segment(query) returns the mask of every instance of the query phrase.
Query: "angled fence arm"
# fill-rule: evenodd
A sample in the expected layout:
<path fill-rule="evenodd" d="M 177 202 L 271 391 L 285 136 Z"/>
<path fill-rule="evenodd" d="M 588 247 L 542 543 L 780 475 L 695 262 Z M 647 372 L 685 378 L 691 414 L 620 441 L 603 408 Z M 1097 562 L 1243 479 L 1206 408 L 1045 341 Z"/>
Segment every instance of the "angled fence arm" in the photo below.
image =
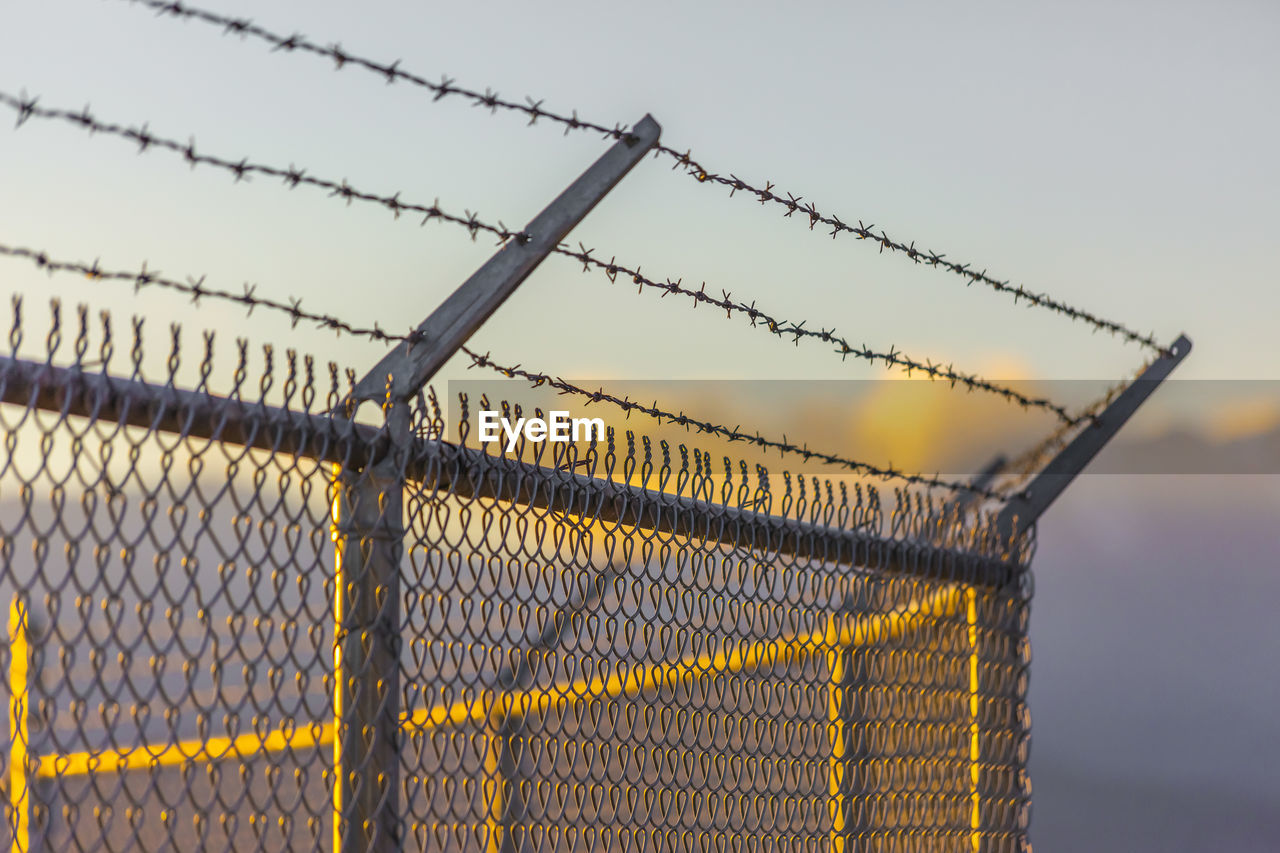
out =
<path fill-rule="evenodd" d="M 1183 334 L 1173 343 L 1168 352 L 1155 360 L 1089 425 L 1084 427 L 1036 476 L 1023 493 L 1010 500 L 998 516 L 997 527 L 1001 540 L 1007 542 L 1025 535 L 1048 507 L 1112 438 L 1154 391 L 1186 357 L 1191 349 L 1191 341 Z"/>
<path fill-rule="evenodd" d="M 394 399 L 407 399 L 418 392 L 435 373 L 613 187 L 652 149 L 659 139 L 660 125 L 648 114 L 527 225 L 521 235 L 514 237 L 456 290 L 417 327 L 413 342 L 390 351 L 355 387 L 354 396 L 358 401 L 382 401 L 389 390 Z"/>
<path fill-rule="evenodd" d="M 382 455 L 370 452 L 365 466 L 336 469 L 333 526 L 338 565 L 335 588 L 334 850 L 344 853 L 391 853 L 403 845 L 398 796 L 401 731 L 399 700 L 400 565 L 403 551 L 403 500 L 412 429 L 408 402 L 616 184 L 655 146 L 661 133 L 658 123 L 647 114 L 497 253 L 459 287 L 418 326 L 411 340 L 387 353 L 354 387 L 351 402 L 375 401 L 383 404 L 386 421 Z M 511 826 L 505 822 L 502 847 L 512 847 Z M 495 780 L 495 801 L 501 798 L 502 778 Z M 500 760 L 499 777 L 507 769 Z"/>

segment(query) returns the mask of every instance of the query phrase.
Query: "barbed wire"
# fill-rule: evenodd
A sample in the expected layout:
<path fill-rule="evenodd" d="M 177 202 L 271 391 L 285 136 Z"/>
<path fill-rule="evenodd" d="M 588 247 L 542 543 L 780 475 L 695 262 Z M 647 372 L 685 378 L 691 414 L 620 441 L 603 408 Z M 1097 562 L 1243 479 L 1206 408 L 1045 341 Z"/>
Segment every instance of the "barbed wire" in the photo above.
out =
<path fill-rule="evenodd" d="M 756 446 L 802 457 L 807 461 L 819 461 L 845 468 L 855 472 L 885 479 L 894 479 L 921 486 L 974 493 L 993 499 L 1004 499 L 1001 493 L 967 483 L 944 480 L 936 476 L 909 474 L 891 466 L 879 467 L 833 454 L 812 450 L 806 444 L 796 445 L 783 436 L 782 440 L 767 439 L 758 433 L 744 433 L 737 427 L 731 428 L 695 418 L 680 412 L 673 412 L 659 408 L 656 401 L 651 405 L 607 393 L 602 387 L 592 391 L 551 375 L 523 370 L 520 365 L 504 366 L 493 361 L 488 353 L 480 354 L 463 345 L 460 350 L 473 360 L 471 367 L 490 368 L 510 378 L 518 377 L 527 380 L 535 387 L 547 386 L 556 389 L 562 395 L 572 395 L 586 398 L 590 403 L 606 402 L 628 413 L 638 412 L 654 418 L 659 424 L 664 421 L 702 433 L 713 434 L 732 442 L 745 442 Z"/>
<path fill-rule="evenodd" d="M 957 371 L 953 365 L 912 358 L 892 347 L 883 352 L 852 343 L 833 328 L 806 328 L 806 321 L 788 321 L 760 309 L 755 302 L 735 301 L 729 291 L 723 289 L 720 296 L 707 294 L 705 281 L 698 290 L 683 286 L 682 279 L 656 279 L 645 275 L 640 268 L 618 262 L 615 256 L 606 261 L 580 243 L 576 251 L 560 244 L 552 251 L 583 264 L 583 271 L 598 270 L 615 283 L 620 275 L 643 288 L 657 289 L 663 297 L 674 294 L 690 297 L 695 308 L 702 303 L 723 311 L 731 318 L 735 313 L 745 316 L 753 328 L 763 328 L 777 337 L 790 336 L 797 344 L 803 337 L 830 344 L 843 360 L 849 356 L 902 369 L 909 377 L 915 372 L 974 391 L 994 394 L 1023 408 L 1044 410 L 1070 426 L 1083 421 L 1047 398 L 1029 396 L 1013 388 L 973 374 Z M 257 163 L 244 158 L 238 161 L 197 152 L 194 140 L 183 143 L 156 135 L 147 129 L 103 122 L 93 116 L 88 107 L 77 111 L 40 107 L 37 99 L 0 92 L 0 103 L 17 111 L 19 125 L 32 118 L 65 121 L 91 132 L 118 136 L 139 145 L 140 153 L 157 148 L 179 154 L 192 166 L 205 165 L 231 172 L 238 181 L 255 174 L 282 179 L 290 189 L 306 184 L 326 191 L 332 197 L 375 204 L 388 209 L 398 218 L 404 210 L 424 214 L 421 225 L 436 219 L 467 227 L 473 239 L 481 232 L 495 234 L 501 245 L 510 239 L 527 240 L 525 233 L 508 229 L 503 223 L 491 224 L 469 209 L 462 217 L 441 209 L 438 199 L 430 205 L 400 201 L 400 193 L 390 196 L 362 191 L 347 183 L 308 175 L 305 170 L 292 166 L 284 168 Z"/>
<path fill-rule="evenodd" d="M 904 472 L 891 466 L 876 466 L 838 455 L 811 450 L 807 445 L 790 442 L 785 436 L 777 440 L 691 417 L 682 412 L 672 412 L 659 408 L 656 401 L 650 406 L 608 393 L 602 387 L 594 391 L 575 385 L 560 377 L 524 370 L 520 365 L 504 366 L 492 361 L 488 353 L 482 355 L 463 345 L 460 350 L 473 362 L 469 367 L 489 368 L 510 378 L 521 377 L 537 387 L 543 385 L 595 402 L 608 402 L 627 413 L 638 412 L 653 417 L 660 425 L 663 421 L 698 431 L 801 457 L 806 461 L 818 460 L 856 472 L 885 479 L 893 479 L 914 485 L 975 493 L 991 499 L 1002 499 L 1001 493 L 968 484 Z M 402 335 L 386 331 L 377 326 L 367 328 L 352 325 L 334 316 L 304 309 L 300 300 L 291 298 L 286 302 L 258 297 L 254 285 L 246 285 L 241 293 L 206 286 L 204 276 L 180 281 L 146 269 L 146 263 L 137 272 L 103 270 L 99 262 L 88 263 L 55 259 L 43 251 L 0 243 L 0 255 L 27 260 L 48 273 L 72 273 L 103 281 L 133 282 L 135 290 L 153 286 L 189 295 L 195 303 L 205 298 L 239 304 L 250 312 L 259 307 L 289 316 L 292 328 L 302 321 L 313 322 L 319 328 L 391 343 L 417 341 L 417 335 L 412 331 Z"/>
<path fill-rule="evenodd" d="M 139 271 L 112 271 L 102 269 L 98 260 L 90 263 L 56 260 L 43 251 L 0 243 L 0 255 L 29 260 L 39 268 L 50 273 L 72 273 L 82 275 L 92 280 L 131 282 L 136 292 L 147 287 L 166 289 L 190 296 L 192 302 L 198 304 L 203 297 L 240 304 L 251 314 L 255 308 L 261 307 L 288 315 L 293 329 L 302 321 L 313 322 L 320 328 L 377 341 L 392 343 L 406 341 L 410 336 L 390 333 L 375 325 L 371 327 L 359 327 L 333 316 L 304 309 L 300 299 L 290 297 L 286 302 L 256 295 L 257 284 L 246 283 L 240 293 L 223 290 L 206 285 L 204 276 L 181 281 L 167 277 L 155 270 L 148 270 L 144 261 Z"/>
<path fill-rule="evenodd" d="M 696 174 L 699 181 L 716 183 L 730 188 L 730 195 L 742 190 L 754 196 L 762 204 L 771 203 L 785 207 L 784 219 L 799 211 L 809 218 L 810 231 L 819 223 L 831 229 L 830 236 L 835 237 L 842 233 L 853 234 L 860 240 L 869 239 L 879 244 L 881 253 L 886 249 L 903 254 L 915 263 L 943 269 L 968 280 L 967 284 L 981 283 L 998 292 L 1012 294 L 1015 305 L 1020 301 L 1087 324 L 1096 330 L 1119 336 L 1163 355 L 1168 354 L 1152 333 L 1140 333 L 1124 325 L 1079 308 L 1045 294 L 1029 290 L 1023 285 L 991 277 L 985 269 L 978 271 L 971 268 L 972 264 L 949 261 L 944 254 L 916 248 L 914 240 L 908 244 L 892 238 L 882 229 L 876 234 L 874 224 L 865 226 L 860 219 L 856 226 L 845 223 L 838 216 L 821 213 L 813 203 L 801 204 L 803 197 L 788 192 L 784 194 L 775 191 L 775 185 L 767 181 L 764 188 L 753 186 L 732 174 L 724 175 L 708 171 L 690 159 L 687 154 L 679 156 L 676 166 L 687 165 L 691 174 Z M 676 155 L 674 151 L 663 147 L 662 152 Z"/>
<path fill-rule="evenodd" d="M 690 298 L 696 306 L 702 303 L 724 311 L 730 319 L 735 313 L 744 314 L 752 327 L 763 328 L 778 337 L 791 336 L 795 342 L 805 337 L 834 345 L 834 350 L 843 360 L 851 355 L 873 364 L 880 360 L 887 367 L 901 367 L 908 377 L 917 371 L 927 375 L 930 379 L 948 382 L 952 387 L 960 385 L 971 391 L 980 391 L 996 395 L 1025 409 L 1035 408 L 1049 412 L 1066 425 L 1077 425 L 1089 417 L 1072 415 L 1063 407 L 1044 397 L 1031 397 L 1013 388 L 973 374 L 956 371 L 953 365 L 911 358 L 891 347 L 886 351 L 876 351 L 864 345 L 853 344 L 833 327 L 805 328 L 805 320 L 798 323 L 781 319 L 757 307 L 756 302 L 733 301 L 730 291 L 722 290 L 720 297 L 707 293 L 705 281 L 698 290 L 683 286 L 682 280 L 658 280 L 647 277 L 637 268 L 633 269 L 619 263 L 613 257 L 607 262 L 592 256 L 594 249 L 587 249 L 581 242 L 577 252 L 560 247 L 555 252 L 585 264 L 584 270 L 591 267 L 601 270 L 614 282 L 620 275 L 643 288 L 648 287 L 662 291 L 662 295 L 678 294 Z"/>
<path fill-rule="evenodd" d="M 0 104 L 17 111 L 17 127 L 34 118 L 65 121 L 81 127 L 91 134 L 99 133 L 117 136 L 138 144 L 140 154 L 153 149 L 163 149 L 181 155 L 192 168 L 202 164 L 231 172 L 238 181 L 256 174 L 280 179 L 291 189 L 306 184 L 329 192 L 330 196 L 344 199 L 349 203 L 356 200 L 378 204 L 390 210 L 397 218 L 404 212 L 423 214 L 422 225 L 435 219 L 467 227 L 474 239 L 480 231 L 498 236 L 500 244 L 514 237 L 522 242 L 528 238 L 521 232 L 506 228 L 500 221 L 495 225 L 483 221 L 474 213 L 465 210 L 463 217 L 445 211 L 436 203 L 429 205 L 399 201 L 399 193 L 392 196 L 364 193 L 350 186 L 346 180 L 335 181 L 310 175 L 305 170 L 291 166 L 284 168 L 251 162 L 246 158 L 236 161 L 197 152 L 194 138 L 185 143 L 153 134 L 145 125 L 134 127 L 100 121 L 91 114 L 88 105 L 79 111 L 40 107 L 37 98 L 13 95 L 0 91 Z"/>
<path fill-rule="evenodd" d="M 943 269 L 964 278 L 969 286 L 977 282 L 1013 297 L 1015 305 L 1021 301 L 1071 319 L 1145 347 L 1163 356 L 1168 354 L 1152 333 L 1144 333 L 1046 295 L 989 275 L 986 269 L 976 270 L 973 264 L 948 260 L 945 254 L 923 249 L 889 236 L 884 229 L 858 221 L 854 226 L 832 213 L 822 213 L 813 202 L 805 203 L 803 196 L 779 189 L 769 180 L 761 187 L 730 173 L 717 173 L 691 157 L 691 149 L 681 150 L 661 143 L 655 147 L 655 155 L 673 159 L 673 169 L 682 169 L 699 182 L 728 187 L 731 198 L 741 191 L 763 205 L 770 204 L 782 207 L 784 219 L 799 213 L 808 218 L 810 231 L 821 223 L 833 238 L 843 233 L 879 244 L 880 250 L 903 255 L 915 263 Z M 334 61 L 336 68 L 359 67 L 383 77 L 387 83 L 403 81 L 430 91 L 435 101 L 454 95 L 496 114 L 500 110 L 527 115 L 530 126 L 541 119 L 562 125 L 566 134 L 572 131 L 591 131 L 616 140 L 628 133 L 628 124 L 607 125 L 580 118 L 575 109 L 566 115 L 542 107 L 544 100 L 526 96 L 524 102 L 506 100 L 490 88 L 483 92 L 460 85 L 445 75 L 437 82 L 400 68 L 400 60 L 382 63 L 347 52 L 337 43 L 322 46 L 299 33 L 283 36 L 255 24 L 249 19 L 222 15 L 172 0 L 131 0 L 164 15 L 192 19 L 223 28 L 224 33 L 256 38 L 272 45 L 272 50 L 301 51 Z"/>

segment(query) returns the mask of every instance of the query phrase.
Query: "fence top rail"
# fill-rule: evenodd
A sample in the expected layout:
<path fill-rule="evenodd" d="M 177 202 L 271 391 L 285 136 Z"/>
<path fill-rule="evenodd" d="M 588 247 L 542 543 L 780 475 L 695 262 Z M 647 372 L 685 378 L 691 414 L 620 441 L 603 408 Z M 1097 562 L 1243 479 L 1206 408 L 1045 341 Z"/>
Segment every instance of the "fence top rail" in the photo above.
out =
<path fill-rule="evenodd" d="M 964 507 L 951 503 L 929 508 L 917 507 L 915 522 L 885 534 L 877 523 L 845 523 L 849 520 L 771 512 L 755 499 L 739 506 L 508 457 L 495 455 L 440 439 L 414 436 L 402 462 L 407 479 L 458 498 L 508 501 L 597 522 L 635 527 L 751 551 L 775 558 L 813 559 L 923 577 L 956 579 L 959 569 L 968 583 L 1001 588 L 1020 583 L 1025 576 L 1029 544 L 1023 539 L 1014 545 L 996 540 L 993 520 L 966 515 Z M 43 411 L 301 457 L 358 469 L 396 449 L 387 430 L 329 414 L 293 409 L 94 372 L 4 356 L 0 360 L 0 402 Z"/>

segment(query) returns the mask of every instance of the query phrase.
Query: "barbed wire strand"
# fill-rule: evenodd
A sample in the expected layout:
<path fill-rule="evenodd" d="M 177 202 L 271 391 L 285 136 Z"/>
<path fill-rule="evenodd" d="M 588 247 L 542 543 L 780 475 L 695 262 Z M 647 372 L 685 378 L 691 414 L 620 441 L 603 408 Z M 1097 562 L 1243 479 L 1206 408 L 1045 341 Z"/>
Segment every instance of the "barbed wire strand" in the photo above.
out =
<path fill-rule="evenodd" d="M 915 371 L 955 386 L 1000 396 L 1013 405 L 1046 411 L 1066 425 L 1075 425 L 1088 418 L 1077 417 L 1045 397 L 1031 397 L 1013 388 L 973 374 L 955 370 L 954 365 L 912 358 L 892 347 L 884 352 L 853 343 L 833 328 L 806 328 L 806 321 L 794 322 L 769 314 L 752 302 L 733 300 L 731 292 L 721 289 L 721 295 L 707 294 L 705 281 L 698 290 L 683 286 L 682 279 L 656 279 L 645 275 L 640 268 L 594 256 L 594 251 L 579 243 L 577 251 L 560 244 L 552 251 L 582 264 L 584 271 L 597 270 L 616 283 L 620 276 L 643 288 L 657 289 L 663 297 L 677 294 L 691 299 L 695 308 L 701 303 L 725 312 L 731 319 L 735 313 L 746 317 L 752 327 L 765 329 L 777 337 L 790 336 L 796 344 L 803 338 L 830 344 L 843 360 L 849 356 L 901 369 L 910 377 Z M 501 223 L 488 223 L 469 209 L 460 216 L 441 209 L 438 198 L 430 205 L 401 201 L 399 193 L 389 196 L 366 192 L 351 186 L 347 180 L 336 181 L 307 174 L 306 170 L 291 166 L 283 168 L 252 162 L 246 157 L 238 161 L 197 152 L 194 139 L 184 143 L 154 134 L 145 126 L 135 127 L 103 122 L 93 116 L 88 107 L 75 111 L 38 106 L 38 99 L 0 92 L 0 103 L 17 111 L 19 125 L 32 118 L 65 121 L 88 131 L 121 137 L 138 145 L 140 153 L 157 148 L 179 154 L 193 168 L 200 164 L 231 172 L 238 181 L 255 174 L 280 179 L 291 189 L 304 184 L 324 190 L 332 197 L 375 204 L 389 209 L 397 219 L 405 211 L 424 215 L 421 225 L 436 219 L 466 227 L 474 240 L 481 231 L 497 236 L 500 245 L 511 239 L 525 240 L 528 236 Z"/>
<path fill-rule="evenodd" d="M 613 258 L 606 262 L 591 255 L 595 252 L 580 243 L 577 252 L 560 247 L 555 251 L 584 264 L 584 271 L 590 267 L 603 271 L 614 283 L 620 275 L 640 286 L 658 289 L 664 296 L 676 294 L 690 298 L 695 306 L 705 304 L 725 312 L 729 319 L 736 313 L 746 317 L 752 327 L 763 328 L 778 337 L 790 336 L 797 344 L 802 337 L 834 345 L 834 350 L 843 360 L 851 355 L 874 364 L 879 360 L 886 367 L 900 367 L 908 377 L 919 371 L 931 379 L 965 387 L 969 391 L 979 391 L 996 395 L 1025 409 L 1039 409 L 1050 413 L 1064 424 L 1075 425 L 1083 421 L 1047 398 L 1029 396 L 1009 386 L 998 383 L 975 374 L 957 371 L 952 364 L 936 363 L 928 359 L 923 361 L 907 356 L 892 346 L 886 351 L 876 351 L 866 346 L 852 343 L 833 327 L 805 328 L 805 320 L 798 323 L 778 318 L 757 307 L 756 302 L 735 301 L 729 291 L 722 289 L 720 297 L 707 293 L 705 281 L 698 290 L 683 286 L 682 280 L 657 280 L 645 276 L 638 267 L 633 269 L 619 263 Z"/>
<path fill-rule="evenodd" d="M 394 344 L 407 340 L 409 335 L 401 335 L 386 331 L 376 324 L 372 327 L 359 327 L 333 316 L 304 309 L 300 299 L 291 297 L 284 301 L 257 296 L 257 284 L 246 283 L 240 293 L 207 286 L 205 276 L 181 281 L 167 277 L 157 270 L 148 270 L 145 261 L 138 271 L 112 271 L 102 269 L 98 260 L 87 263 L 54 259 L 43 251 L 0 243 L 0 255 L 29 260 L 37 267 L 50 273 L 71 273 L 81 275 L 92 280 L 131 282 L 136 292 L 148 287 L 164 289 L 190 296 L 193 303 L 197 304 L 204 298 L 237 303 L 247 308 L 248 316 L 259 307 L 289 315 L 292 329 L 303 321 L 315 323 L 317 327 L 356 337 Z"/>
<path fill-rule="evenodd" d="M 931 476 L 907 473 L 890 465 L 878 466 L 838 455 L 812 450 L 805 444 L 794 444 L 784 435 L 781 440 L 767 438 L 758 433 L 750 433 L 661 408 L 657 404 L 647 405 L 608 393 L 602 387 L 594 391 L 573 384 L 562 378 L 523 369 L 520 364 L 504 366 L 492 361 L 488 352 L 482 355 L 463 345 L 461 351 L 473 362 L 469 367 L 489 368 L 510 378 L 521 377 L 536 387 L 546 385 L 565 395 L 576 395 L 592 403 L 605 402 L 616 406 L 629 416 L 632 411 L 645 414 L 659 423 L 666 422 L 736 442 L 740 441 L 768 450 L 800 457 L 807 461 L 821 461 L 864 475 L 953 492 L 971 492 L 992 499 L 1002 499 L 1003 495 L 993 490 Z M 204 276 L 180 281 L 145 267 L 133 272 L 104 270 L 96 259 L 93 263 L 57 260 L 44 251 L 0 244 L 0 255 L 27 260 L 50 274 L 67 273 L 82 275 L 92 280 L 132 282 L 136 291 L 148 287 L 167 289 L 190 296 L 195 303 L 205 298 L 239 304 L 251 312 L 258 307 L 287 315 L 293 328 L 303 321 L 315 323 L 318 328 L 390 343 L 402 343 L 417 340 L 416 333 L 396 334 L 377 327 L 358 327 L 333 316 L 304 309 L 299 299 L 291 298 L 286 302 L 256 296 L 256 285 L 245 285 L 241 293 L 206 286 Z"/>
<path fill-rule="evenodd" d="M 849 224 L 835 214 L 824 213 L 801 195 L 780 190 L 771 182 L 751 183 L 732 173 L 717 173 L 691 157 L 691 149 L 683 150 L 660 143 L 655 149 L 655 155 L 673 159 L 673 170 L 682 168 L 699 182 L 727 187 L 731 197 L 741 192 L 763 205 L 770 204 L 782 207 L 784 219 L 800 213 L 809 220 L 810 231 L 821 223 L 833 238 L 843 233 L 879 244 L 879 250 L 904 255 L 913 262 L 943 269 L 963 278 L 969 286 L 978 282 L 1000 293 L 1010 294 L 1014 301 L 1041 308 L 1147 348 L 1161 355 L 1169 354 L 1152 333 L 1143 333 L 1042 293 L 990 276 L 986 269 L 976 270 L 973 264 L 948 260 L 945 254 L 916 248 L 914 241 L 907 243 L 890 237 L 882 227 L 877 233 L 875 225 Z M 387 83 L 403 81 L 430 91 L 436 101 L 454 95 L 496 114 L 500 110 L 523 114 L 531 125 L 542 119 L 563 126 L 566 134 L 572 131 L 591 131 L 616 140 L 628 133 L 628 124 L 607 125 L 580 118 L 576 109 L 565 115 L 542 107 L 544 100 L 526 96 L 524 103 L 505 99 L 488 87 L 483 92 L 457 85 L 454 79 L 443 75 L 438 82 L 400 68 L 400 59 L 385 64 L 347 52 L 337 43 L 322 45 L 298 33 L 284 36 L 261 27 L 248 19 L 222 15 L 172 0 L 131 0 L 164 15 L 196 20 L 222 28 L 224 33 L 256 38 L 271 45 L 273 50 L 300 51 L 333 61 L 337 69 L 360 67 L 385 79 Z"/>
<path fill-rule="evenodd" d="M 526 239 L 521 232 L 508 229 L 500 222 L 496 225 L 483 222 L 466 210 L 464 217 L 448 213 L 435 204 L 429 205 L 401 202 L 398 195 L 384 196 L 360 192 L 346 182 L 315 177 L 296 167 L 281 168 L 249 161 L 247 157 L 238 161 L 197 153 L 194 138 L 185 143 L 152 134 L 146 124 L 136 127 L 99 121 L 92 115 L 88 106 L 79 111 L 47 108 L 38 105 L 38 99 L 12 95 L 0 90 L 0 104 L 15 110 L 19 127 L 31 118 L 64 121 L 81 127 L 91 134 L 98 133 L 120 137 L 138 144 L 140 153 L 155 149 L 164 149 L 180 155 L 194 169 L 198 164 L 230 171 L 239 182 L 255 174 L 280 179 L 292 189 L 305 184 L 328 191 L 331 196 L 380 204 L 392 211 L 397 217 L 405 211 L 424 215 L 423 223 L 438 219 L 468 228 L 474 239 L 479 232 L 493 233 L 503 243 L 512 238 Z"/>
<path fill-rule="evenodd" d="M 603 388 L 592 391 L 575 385 L 561 378 L 522 369 L 520 365 L 506 366 L 494 362 L 488 353 L 480 354 L 463 345 L 461 349 L 473 361 L 472 367 L 488 367 L 510 378 L 518 377 L 528 381 L 535 387 L 546 386 L 557 389 L 561 395 L 572 395 L 586 398 L 589 403 L 606 402 L 627 413 L 638 412 L 654 418 L 659 424 L 665 421 L 701 433 L 713 434 L 732 442 L 743 442 L 763 448 L 800 456 L 806 461 L 820 461 L 870 476 L 903 481 L 913 485 L 974 493 L 993 499 L 1005 499 L 1003 494 L 967 483 L 945 480 L 940 477 L 906 473 L 892 466 L 880 467 L 833 454 L 812 450 L 806 444 L 797 445 L 788 441 L 785 434 L 781 441 L 766 438 L 757 433 L 745 433 L 740 430 L 697 419 L 680 412 L 673 412 L 659 408 L 656 401 L 651 405 L 607 393 Z"/>

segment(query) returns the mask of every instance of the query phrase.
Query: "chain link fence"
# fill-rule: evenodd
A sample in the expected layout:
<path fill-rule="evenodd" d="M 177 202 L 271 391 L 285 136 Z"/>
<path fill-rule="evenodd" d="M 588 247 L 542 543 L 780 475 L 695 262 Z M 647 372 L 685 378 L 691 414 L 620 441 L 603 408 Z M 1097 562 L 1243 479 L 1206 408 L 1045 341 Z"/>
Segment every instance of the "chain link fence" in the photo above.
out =
<path fill-rule="evenodd" d="M 139 323 L 124 354 L 105 315 L 97 333 L 84 312 L 65 343 L 58 319 L 42 360 L 19 357 L 20 325 L 1 364 L 0 592 L 10 604 L 5 666 L 9 725 L 4 797 L 12 851 L 161 849 L 524 850 L 1024 850 L 1027 821 L 1027 546 L 1011 554 L 994 537 L 991 519 L 918 493 L 887 496 L 857 483 L 785 477 L 780 487 L 767 471 L 610 430 L 603 440 L 520 445 L 507 455 L 473 442 L 465 416 L 449 430 L 432 394 L 390 411 L 385 423 L 408 422 L 405 434 L 352 419 L 341 373 L 290 353 L 255 376 L 243 341 L 230 380 L 218 386 L 209 335 L 200 358 L 184 366 L 177 329 L 159 380 L 147 378 Z"/>
<path fill-rule="evenodd" d="M 598 135 L 611 146 L 524 228 L 288 165 L 210 152 L 178 137 L 0 90 L 17 123 L 58 124 L 240 180 L 255 178 L 497 242 L 501 249 L 407 332 L 358 324 L 299 300 L 141 269 L 111 269 L 0 239 L 0 256 L 50 273 L 232 305 L 389 347 L 364 375 L 265 346 L 259 360 L 241 338 L 229 369 L 216 370 L 213 333 L 193 343 L 172 326 L 165 356 L 149 356 L 140 319 L 122 336 L 108 317 L 55 307 L 43 342 L 25 335 L 19 298 L 0 374 L 0 599 L 9 616 L 0 661 L 7 722 L 0 843 L 16 853 L 131 850 L 564 851 L 1019 853 L 1029 850 L 1028 618 L 1035 521 L 1191 349 L 1185 335 L 1166 346 L 1149 334 L 836 213 L 768 181 L 747 180 L 663 142 L 655 119 L 613 125 L 425 75 L 339 47 L 170 0 L 139 0 L 158 15 L 208 25 L 240 39 L 514 117 Z M 1058 428 L 1040 444 L 966 482 L 908 470 L 666 405 L 588 386 L 467 346 L 475 332 L 547 256 L 593 277 L 739 322 L 763 334 L 989 397 L 1052 419 Z M 815 317 L 791 318 L 719 282 L 697 286 L 569 238 L 577 223 L 649 154 L 702 185 L 751 201 L 833 239 L 842 235 L 1136 345 L 1151 357 L 1136 375 L 1081 409 L 885 344 L 862 344 Z M 466 393 L 448 415 L 428 383 L 455 354 L 488 377 L 496 372 L 576 404 L 693 432 L 717 453 L 615 428 L 561 444 L 521 438 L 508 447 L 478 441 Z M 807 469 L 799 474 L 719 455 L 732 442 Z M 498 402 L 503 417 L 521 417 L 519 404 Z"/>

